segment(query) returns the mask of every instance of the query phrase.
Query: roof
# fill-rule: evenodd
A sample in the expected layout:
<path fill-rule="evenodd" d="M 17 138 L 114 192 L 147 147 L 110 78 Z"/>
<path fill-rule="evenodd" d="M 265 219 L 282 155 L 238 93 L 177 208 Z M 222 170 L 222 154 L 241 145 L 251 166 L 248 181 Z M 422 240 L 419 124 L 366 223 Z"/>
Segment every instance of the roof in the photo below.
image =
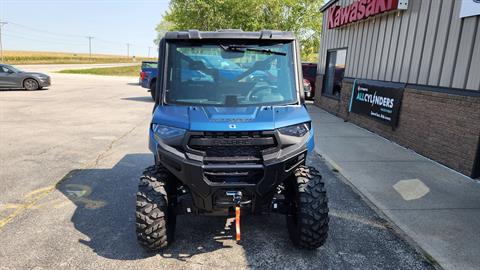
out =
<path fill-rule="evenodd" d="M 294 33 L 287 31 L 264 30 L 257 32 L 246 32 L 241 30 L 229 29 L 224 30 L 212 31 L 200 31 L 196 30 L 180 31 L 168 32 L 164 35 L 166 40 L 178 40 L 201 39 L 248 39 L 255 40 L 253 39 L 276 40 L 294 40 L 295 38 Z"/>
<path fill-rule="evenodd" d="M 320 11 L 323 12 L 333 4 L 339 0 L 331 0 L 329 1 L 320 8 Z"/>

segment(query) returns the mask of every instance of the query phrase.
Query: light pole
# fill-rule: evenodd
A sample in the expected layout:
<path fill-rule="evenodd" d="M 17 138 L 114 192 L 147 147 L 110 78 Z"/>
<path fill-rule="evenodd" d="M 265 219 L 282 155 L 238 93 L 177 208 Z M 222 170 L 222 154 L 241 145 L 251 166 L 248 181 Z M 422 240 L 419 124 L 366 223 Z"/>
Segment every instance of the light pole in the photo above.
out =
<path fill-rule="evenodd" d="M 2 27 L 7 24 L 9 23 L 1 21 L 0 22 L 0 58 L 3 63 L 4 60 L 3 51 L 2 34 Z"/>
<path fill-rule="evenodd" d="M 89 39 L 89 57 L 91 61 L 92 58 L 91 43 L 91 40 L 95 37 L 89 36 L 85 37 Z"/>

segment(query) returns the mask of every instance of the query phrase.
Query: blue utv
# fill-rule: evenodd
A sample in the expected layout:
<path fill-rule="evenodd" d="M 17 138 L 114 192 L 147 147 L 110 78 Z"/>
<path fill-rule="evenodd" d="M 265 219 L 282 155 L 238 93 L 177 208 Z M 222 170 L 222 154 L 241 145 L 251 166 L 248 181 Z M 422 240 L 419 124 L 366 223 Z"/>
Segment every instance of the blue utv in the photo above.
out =
<path fill-rule="evenodd" d="M 326 191 L 320 174 L 315 168 L 306 166 L 306 156 L 314 150 L 314 131 L 304 101 L 299 45 L 292 33 L 277 31 L 245 32 L 238 30 L 223 30 L 215 32 L 191 31 L 168 32 L 160 42 L 157 83 L 155 89 L 155 106 L 149 132 L 149 148 L 153 152 L 155 164 L 144 171 L 139 183 L 136 205 L 136 222 L 137 238 L 142 245 L 151 250 L 161 250 L 173 241 L 177 215 L 235 215 L 235 240 L 240 241 L 240 215 L 244 213 L 252 214 L 277 213 L 285 215 L 289 235 L 294 245 L 308 249 L 318 248 L 326 241 L 329 221 Z"/>

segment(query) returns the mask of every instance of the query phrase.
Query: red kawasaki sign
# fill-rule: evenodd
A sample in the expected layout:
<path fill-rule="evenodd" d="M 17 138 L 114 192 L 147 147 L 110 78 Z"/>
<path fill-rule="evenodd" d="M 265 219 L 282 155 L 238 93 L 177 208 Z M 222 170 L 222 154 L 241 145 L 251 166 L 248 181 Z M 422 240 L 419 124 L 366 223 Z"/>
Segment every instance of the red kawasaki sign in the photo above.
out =
<path fill-rule="evenodd" d="M 398 5 L 398 0 L 358 0 L 347 6 L 343 7 L 337 6 L 333 6 L 328 9 L 328 28 L 330 29 L 338 27 L 354 22 L 366 19 L 366 18 L 397 9 Z"/>

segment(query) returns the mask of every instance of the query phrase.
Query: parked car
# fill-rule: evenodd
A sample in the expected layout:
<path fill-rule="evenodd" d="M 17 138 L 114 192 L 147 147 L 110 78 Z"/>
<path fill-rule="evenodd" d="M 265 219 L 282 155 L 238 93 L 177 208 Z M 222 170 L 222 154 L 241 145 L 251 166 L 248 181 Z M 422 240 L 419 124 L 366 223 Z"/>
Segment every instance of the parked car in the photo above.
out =
<path fill-rule="evenodd" d="M 192 30 L 183 32 L 168 32 L 160 42 L 159 50 L 164 59 L 159 59 L 159 74 L 169 74 L 161 77 L 154 95 L 163 97 L 156 99 L 149 132 L 149 148 L 153 155 L 154 165 L 145 170 L 138 183 L 138 191 L 136 195 L 136 229 L 138 242 L 146 248 L 154 251 L 165 248 L 173 241 L 177 215 L 235 215 L 235 240 L 240 240 L 240 213 L 249 214 L 276 213 L 285 215 L 288 233 L 293 244 L 301 248 L 316 249 L 325 243 L 328 232 L 328 208 L 325 185 L 318 171 L 306 164 L 307 154 L 312 153 L 314 146 L 314 132 L 308 112 L 298 92 L 304 91 L 299 76 L 301 63 L 294 60 L 298 54 L 298 43 L 292 33 L 276 31 L 248 32 L 229 30 L 214 32 L 202 32 Z M 228 62 L 242 63 L 235 67 L 237 75 L 231 78 L 221 75 L 228 63 L 208 65 L 206 55 L 217 55 Z M 248 79 L 255 73 L 265 74 L 260 78 Z M 199 78 L 197 72 L 204 74 Z"/>
<path fill-rule="evenodd" d="M 8 88 L 12 89 L 21 88 L 28 90 L 37 90 L 46 87 L 50 86 L 51 82 L 50 76 L 42 73 L 32 72 L 26 72 L 12 66 L 4 64 L 0 64 L 0 88 Z"/>
<path fill-rule="evenodd" d="M 315 63 L 302 63 L 302 66 L 303 78 L 309 81 L 311 90 L 310 95 L 311 96 L 305 96 L 307 100 L 308 99 L 314 99 L 315 93 L 315 84 L 316 76 L 317 64 Z"/>
<path fill-rule="evenodd" d="M 147 88 L 151 94 L 153 100 L 154 99 L 155 99 L 154 95 L 155 91 L 157 72 L 158 71 L 157 66 L 157 62 L 153 61 L 142 61 L 141 69 L 139 79 L 139 83 L 143 88 Z"/>
<path fill-rule="evenodd" d="M 304 95 L 305 99 L 311 99 L 313 94 L 312 92 L 312 88 L 311 84 L 308 79 L 303 79 L 303 81 Z"/>

